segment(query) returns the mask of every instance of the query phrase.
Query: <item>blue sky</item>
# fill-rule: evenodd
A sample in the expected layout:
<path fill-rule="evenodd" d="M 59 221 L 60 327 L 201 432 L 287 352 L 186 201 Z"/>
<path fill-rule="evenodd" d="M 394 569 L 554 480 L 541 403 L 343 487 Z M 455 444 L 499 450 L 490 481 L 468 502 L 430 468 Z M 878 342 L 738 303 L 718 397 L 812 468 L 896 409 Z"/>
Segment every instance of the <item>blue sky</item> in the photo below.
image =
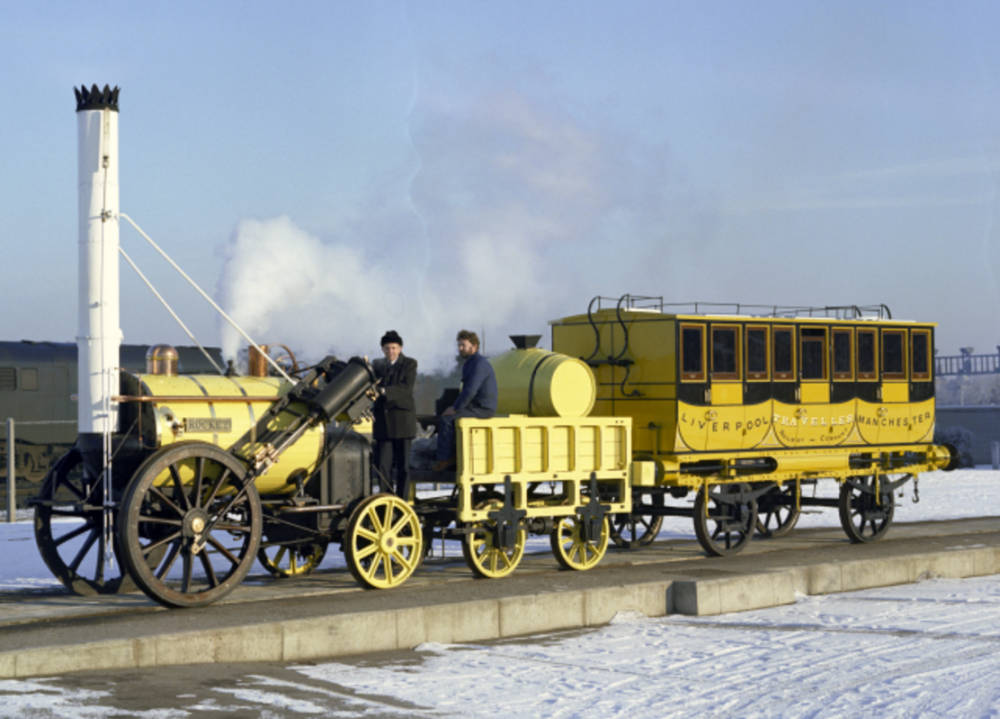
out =
<path fill-rule="evenodd" d="M 989 352 L 1000 340 L 996 309 L 1000 296 L 1000 52 L 995 37 L 1000 11 L 995 3 L 746 2 L 654 2 L 92 3 L 37 2 L 0 4 L 0 80 L 6 96 L 0 124 L 5 160 L 0 182 L 7 263 L 0 338 L 71 340 L 76 333 L 76 127 L 72 87 L 95 83 L 121 86 L 121 206 L 263 342 L 285 342 L 307 354 L 376 352 L 378 336 L 391 327 L 403 334 L 407 351 L 433 365 L 449 357 L 457 327 L 486 331 L 488 349 L 500 351 L 509 332 L 547 332 L 546 320 L 583 311 L 591 296 L 633 292 L 667 299 L 815 305 L 886 302 L 898 317 L 939 321 L 938 350 L 950 354 L 965 344 Z M 207 307 L 149 254 L 139 236 L 123 225 L 122 243 L 205 343 L 233 345 Z M 127 342 L 188 341 L 124 266 L 122 326 Z"/>

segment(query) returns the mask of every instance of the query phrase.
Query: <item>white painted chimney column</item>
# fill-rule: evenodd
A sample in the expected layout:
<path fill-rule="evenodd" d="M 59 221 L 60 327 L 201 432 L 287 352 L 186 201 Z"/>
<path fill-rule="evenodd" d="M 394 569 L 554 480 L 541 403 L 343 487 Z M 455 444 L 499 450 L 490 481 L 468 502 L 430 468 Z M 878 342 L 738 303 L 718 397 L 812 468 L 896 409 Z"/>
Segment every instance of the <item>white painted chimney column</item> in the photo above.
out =
<path fill-rule="evenodd" d="M 78 433 L 83 434 L 108 434 L 117 431 L 118 407 L 110 398 L 118 393 L 119 355 L 122 337 L 119 315 L 119 257 L 118 88 L 110 89 L 106 84 L 102 91 L 94 84 L 91 89 L 74 87 L 77 103 L 78 133 L 79 286 L 78 303 Z"/>

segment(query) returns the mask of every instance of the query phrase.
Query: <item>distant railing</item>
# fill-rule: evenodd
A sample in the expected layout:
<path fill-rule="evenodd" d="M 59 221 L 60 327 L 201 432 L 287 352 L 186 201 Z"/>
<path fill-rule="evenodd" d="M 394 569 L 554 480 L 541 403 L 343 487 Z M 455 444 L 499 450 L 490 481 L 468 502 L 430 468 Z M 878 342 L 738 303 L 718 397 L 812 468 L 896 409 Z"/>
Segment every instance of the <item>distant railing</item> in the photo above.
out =
<path fill-rule="evenodd" d="M 7 523 L 14 522 L 16 518 L 16 466 L 15 418 L 7 418 L 7 455 L 6 459 L 7 479 Z M 26 425 L 77 424 L 76 420 L 38 420 L 34 421 L 21 421 L 16 424 Z"/>
<path fill-rule="evenodd" d="M 935 357 L 935 376 L 979 375 L 992 374 L 1000 374 L 1000 346 L 997 346 L 997 354 L 972 354 L 973 348 L 960 348 L 960 355 L 952 355 Z"/>

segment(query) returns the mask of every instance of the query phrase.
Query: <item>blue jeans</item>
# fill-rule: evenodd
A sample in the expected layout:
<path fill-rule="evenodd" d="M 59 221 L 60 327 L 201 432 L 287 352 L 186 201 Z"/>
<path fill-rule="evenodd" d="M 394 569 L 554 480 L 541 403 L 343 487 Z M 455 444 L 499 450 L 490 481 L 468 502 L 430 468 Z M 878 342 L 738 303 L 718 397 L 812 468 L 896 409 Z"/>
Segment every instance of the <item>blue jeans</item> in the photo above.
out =
<path fill-rule="evenodd" d="M 455 421 L 463 417 L 488 418 L 493 416 L 495 412 L 482 408 L 466 407 L 451 415 L 443 415 L 438 418 L 437 429 L 437 441 L 436 460 L 448 460 L 455 458 Z"/>

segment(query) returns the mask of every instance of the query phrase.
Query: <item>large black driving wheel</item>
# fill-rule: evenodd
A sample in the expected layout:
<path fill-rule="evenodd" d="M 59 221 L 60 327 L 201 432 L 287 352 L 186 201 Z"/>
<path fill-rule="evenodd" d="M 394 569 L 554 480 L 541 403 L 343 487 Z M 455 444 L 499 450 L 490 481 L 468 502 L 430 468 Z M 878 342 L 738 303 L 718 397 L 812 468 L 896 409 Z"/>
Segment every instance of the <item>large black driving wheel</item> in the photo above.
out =
<path fill-rule="evenodd" d="M 261 539 L 262 513 L 259 495 L 252 483 L 243 483 L 246 469 L 235 457 L 215 446 L 201 442 L 185 442 L 168 446 L 156 452 L 138 469 L 129 483 L 122 501 L 119 525 L 119 541 L 126 564 L 137 585 L 151 598 L 167 606 L 178 607 L 202 606 L 219 600 L 239 585 L 253 564 Z M 154 560 L 161 551 L 162 559 Z"/>
<path fill-rule="evenodd" d="M 839 512 L 842 527 L 852 543 L 863 543 L 879 540 L 888 530 L 894 517 L 894 496 L 891 489 L 886 489 L 886 481 L 877 482 L 874 476 L 851 477 L 844 481 L 840 488 L 839 503 Z"/>
<path fill-rule="evenodd" d="M 750 539 L 756 527 L 757 506 L 748 484 L 734 484 L 714 485 L 707 488 L 699 489 L 694 504 L 694 529 L 699 542 L 709 555 L 724 556 L 740 552 Z"/>
<path fill-rule="evenodd" d="M 786 535 L 794 528 L 800 515 L 799 501 L 799 482 L 789 482 L 783 487 L 775 486 L 757 499 L 758 509 L 756 528 L 756 532 L 758 536 L 766 538 L 776 538 Z"/>
<path fill-rule="evenodd" d="M 104 529 L 104 494 L 102 477 L 85 477 L 81 453 L 74 447 L 54 463 L 43 481 L 40 494 L 33 500 L 35 538 L 41 557 L 51 572 L 70 591 L 80 595 L 111 594 L 130 591 L 135 589 L 121 565 L 112 541 L 109 549 Z"/>

